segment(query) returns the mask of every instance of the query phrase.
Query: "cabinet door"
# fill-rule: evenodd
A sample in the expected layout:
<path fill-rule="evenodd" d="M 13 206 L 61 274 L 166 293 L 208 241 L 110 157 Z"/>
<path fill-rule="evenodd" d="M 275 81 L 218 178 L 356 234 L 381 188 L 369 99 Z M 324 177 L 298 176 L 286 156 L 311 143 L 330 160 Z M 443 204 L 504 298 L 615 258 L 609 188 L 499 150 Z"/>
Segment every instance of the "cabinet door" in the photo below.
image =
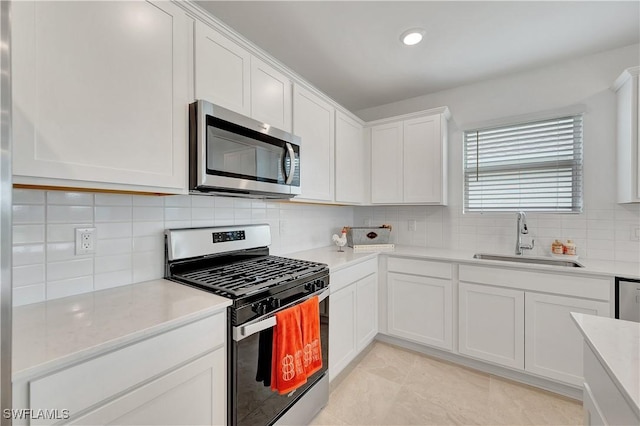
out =
<path fill-rule="evenodd" d="M 287 77 L 262 61 L 252 56 L 251 61 L 251 116 L 255 119 L 280 129 L 291 132 L 292 120 L 292 83 Z"/>
<path fill-rule="evenodd" d="M 515 290 L 471 284 L 464 282 L 460 282 L 459 287 L 459 352 L 477 358 L 514 368 L 524 369 L 524 292 Z"/>
<path fill-rule="evenodd" d="M 588 383 L 583 383 L 583 411 L 584 417 L 583 424 L 587 426 L 604 426 L 608 424 L 605 421 L 601 411 L 595 400 Z"/>
<path fill-rule="evenodd" d="M 371 127 L 371 197 L 372 203 L 401 203 L 403 199 L 403 130 L 402 123 L 393 123 Z"/>
<path fill-rule="evenodd" d="M 640 67 L 633 67 L 625 70 L 619 77 L 614 84 L 617 94 L 616 120 L 617 124 L 616 146 L 617 160 L 616 164 L 617 178 L 617 195 L 619 203 L 640 202 L 640 134 L 639 130 L 640 116 L 640 83 L 639 79 Z"/>
<path fill-rule="evenodd" d="M 251 59 L 250 53 L 217 31 L 202 22 L 196 21 L 195 34 L 195 98 L 203 99 L 223 107 L 248 116 L 251 114 L 250 101 L 250 87 Z"/>
<path fill-rule="evenodd" d="M 169 373 L 114 400 L 71 422 L 71 424 L 156 425 L 162 424 L 181 425 L 192 425 L 199 424 L 218 425 L 226 423 L 226 375 L 225 348 L 220 348 L 212 353 Z"/>
<path fill-rule="evenodd" d="M 578 386 L 582 386 L 583 380 L 583 337 L 569 316 L 571 312 L 583 313 L 600 316 L 609 316 L 609 303 L 596 301 L 552 295 L 527 292 L 525 296 L 525 334 L 526 338 L 525 347 L 525 370 L 530 372 Z"/>
<path fill-rule="evenodd" d="M 346 203 L 364 203 L 364 173 L 365 153 L 362 126 L 341 112 L 336 110 L 336 134 L 335 147 L 336 151 L 335 158 L 335 198 L 337 202 Z"/>
<path fill-rule="evenodd" d="M 422 276 L 388 273 L 387 277 L 388 293 L 388 330 L 389 334 L 448 350 L 452 350 L 452 289 L 450 280 Z"/>
<path fill-rule="evenodd" d="M 132 2 L 15 2 L 13 10 L 13 56 L 14 182 L 19 183 L 113 189 L 126 189 L 127 185 L 145 186 L 148 192 L 160 187 L 170 192 L 186 192 L 187 107 L 188 99 L 187 52 L 189 28 L 184 10 L 169 2 L 136 1 Z"/>
<path fill-rule="evenodd" d="M 443 144 L 441 134 L 441 115 L 433 115 L 404 121 L 403 125 L 404 145 L 404 193 L 404 203 L 428 203 L 443 204 Z"/>
<path fill-rule="evenodd" d="M 377 334 L 378 326 L 378 274 L 373 274 L 360 280 L 356 284 L 357 288 L 356 293 L 356 331 L 357 349 L 358 353 L 364 349 L 374 338 Z"/>
<path fill-rule="evenodd" d="M 329 375 L 331 381 L 355 358 L 357 353 L 356 340 L 356 285 L 351 285 L 330 295 L 330 320 L 329 324 L 330 328 L 329 337 Z"/>
<path fill-rule="evenodd" d="M 301 137 L 301 184 L 302 194 L 297 198 L 322 201 L 333 201 L 334 197 L 334 108 L 327 102 L 318 96 L 296 85 L 294 89 L 294 102 L 293 133 Z"/>

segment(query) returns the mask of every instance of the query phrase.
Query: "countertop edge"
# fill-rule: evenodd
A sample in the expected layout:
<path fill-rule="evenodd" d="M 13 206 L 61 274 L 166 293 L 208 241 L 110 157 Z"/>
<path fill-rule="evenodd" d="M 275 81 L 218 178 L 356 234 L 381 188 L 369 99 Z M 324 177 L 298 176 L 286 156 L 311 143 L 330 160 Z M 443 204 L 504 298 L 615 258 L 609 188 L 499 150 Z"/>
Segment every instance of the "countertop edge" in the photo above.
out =
<path fill-rule="evenodd" d="M 637 417 L 640 418 L 640 401 L 635 401 L 630 395 L 628 390 L 621 382 L 617 374 L 613 370 L 605 358 L 594 344 L 591 339 L 588 332 L 586 331 L 578 318 L 578 314 L 581 316 L 585 314 L 574 313 L 570 313 L 571 318 L 583 336 L 586 342 L 600 362 L 611 379 Z"/>
<path fill-rule="evenodd" d="M 363 255 L 353 260 L 341 260 L 334 267 L 329 263 L 330 272 L 335 272 L 366 260 L 372 259 L 382 256 L 402 257 L 446 262 L 485 267 L 497 267 L 538 272 L 557 273 L 611 279 L 615 277 L 621 277 L 633 279 L 640 279 L 640 268 L 629 273 L 629 271 L 624 272 L 616 269 L 616 263 L 614 262 L 584 260 L 579 262 L 585 263 L 585 268 L 569 268 L 547 265 L 539 265 L 480 259 L 473 259 L 474 252 L 465 250 L 444 249 L 397 245 L 394 251 L 364 252 L 354 253 L 351 247 L 343 247 L 348 256 Z M 327 246 L 319 248 L 285 254 L 290 257 L 321 262 L 329 257 L 333 260 L 337 256 L 331 254 L 336 251 L 335 246 Z M 600 264 L 606 264 L 609 266 L 593 266 L 593 263 Z"/>
<path fill-rule="evenodd" d="M 12 372 L 12 381 L 15 382 L 23 381 L 40 375 L 62 369 L 72 365 L 77 364 L 124 347 L 129 345 L 161 334 L 215 314 L 231 305 L 231 300 L 181 317 L 138 330 L 129 334 L 103 342 L 97 345 L 54 359 L 45 362 L 22 370 Z"/>
<path fill-rule="evenodd" d="M 12 380 L 15 384 L 77 364 L 162 334 L 226 311 L 232 300 L 165 279 L 155 279 L 46 301 L 33 304 L 15 307 L 13 327 L 18 344 L 13 345 L 12 355 L 22 362 L 13 362 Z"/>

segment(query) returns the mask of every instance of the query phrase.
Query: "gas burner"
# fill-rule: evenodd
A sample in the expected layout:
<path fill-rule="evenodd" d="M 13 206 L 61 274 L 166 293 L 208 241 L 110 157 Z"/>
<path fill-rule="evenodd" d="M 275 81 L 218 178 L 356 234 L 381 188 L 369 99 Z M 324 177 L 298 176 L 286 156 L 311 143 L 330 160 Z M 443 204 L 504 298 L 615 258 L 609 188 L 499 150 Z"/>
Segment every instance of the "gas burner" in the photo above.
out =
<path fill-rule="evenodd" d="M 326 265 L 308 261 L 271 256 L 263 256 L 252 259 L 237 261 L 233 263 L 174 274 L 173 278 L 202 288 L 202 287 L 237 297 L 249 295 L 273 286 L 279 285 L 311 275 L 326 269 Z"/>

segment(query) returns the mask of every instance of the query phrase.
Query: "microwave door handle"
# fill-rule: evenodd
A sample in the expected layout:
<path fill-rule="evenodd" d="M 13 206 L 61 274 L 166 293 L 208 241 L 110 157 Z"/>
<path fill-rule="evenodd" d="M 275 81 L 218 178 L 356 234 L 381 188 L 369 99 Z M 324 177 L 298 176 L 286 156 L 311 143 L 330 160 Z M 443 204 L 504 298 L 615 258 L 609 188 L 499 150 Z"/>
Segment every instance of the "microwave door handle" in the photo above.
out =
<path fill-rule="evenodd" d="M 295 159 L 295 152 L 291 144 L 287 142 L 286 146 L 290 160 L 290 170 L 285 182 L 288 185 L 292 183 L 296 168 Z"/>

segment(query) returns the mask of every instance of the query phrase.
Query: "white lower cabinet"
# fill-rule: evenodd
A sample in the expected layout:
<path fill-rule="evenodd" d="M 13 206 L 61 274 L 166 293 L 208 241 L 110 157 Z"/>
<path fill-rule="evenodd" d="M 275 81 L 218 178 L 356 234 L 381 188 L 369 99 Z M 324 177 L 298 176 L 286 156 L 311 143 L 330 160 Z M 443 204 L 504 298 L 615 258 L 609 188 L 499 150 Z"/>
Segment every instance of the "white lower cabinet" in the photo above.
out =
<path fill-rule="evenodd" d="M 127 346 L 87 359 L 57 370 L 39 372 L 36 376 L 13 380 L 13 408 L 37 410 L 68 410 L 69 417 L 65 422 L 75 424 L 224 424 L 226 420 L 226 315 L 224 311 L 139 341 L 135 341 Z M 27 423 L 26 419 L 14 421 L 14 424 L 46 425 L 56 423 L 55 419 L 37 418 Z"/>
<path fill-rule="evenodd" d="M 570 313 L 574 312 L 609 317 L 612 279 L 563 274 L 461 265 L 459 269 L 459 352 L 475 358 L 516 369 L 570 385 L 579 387 L 583 384 L 582 337 L 570 318 Z"/>
<path fill-rule="evenodd" d="M 459 282 L 459 352 L 479 359 L 518 369 L 524 369 L 524 291 L 478 285 L 464 282 Z"/>
<path fill-rule="evenodd" d="M 71 423 L 75 425 L 94 425 L 99 424 L 132 425 L 220 425 L 225 423 L 225 383 L 217 378 L 226 370 L 224 347 L 209 354 L 124 395 L 102 406 Z"/>
<path fill-rule="evenodd" d="M 448 350 L 452 350 L 452 319 L 451 315 L 452 297 L 451 280 L 430 277 L 409 275 L 396 273 L 388 273 L 388 328 L 389 334 Z"/>
<path fill-rule="evenodd" d="M 358 352 L 368 345 L 374 338 L 377 333 L 378 315 L 378 274 L 373 274 L 356 282 L 356 347 Z"/>
<path fill-rule="evenodd" d="M 341 270 L 331 276 L 330 280 L 332 289 L 330 297 L 329 346 L 329 377 L 332 381 L 358 354 L 372 342 L 378 331 L 378 289 L 377 260 L 373 259 Z"/>
<path fill-rule="evenodd" d="M 610 372 L 609 368 L 605 368 L 604 364 L 588 343 L 584 342 L 583 347 L 584 353 L 583 357 L 584 367 L 583 401 L 584 419 L 583 424 L 588 426 L 603 425 L 640 425 L 640 417 L 627 396 L 621 393 Z"/>
<path fill-rule="evenodd" d="M 583 355 L 582 346 L 583 338 L 570 317 L 571 312 L 581 313 L 602 316 L 609 316 L 609 303 L 552 295 L 527 292 L 525 296 L 525 370 L 537 374 L 579 386 L 583 384 Z"/>
<path fill-rule="evenodd" d="M 447 263 L 401 258 L 389 257 L 387 264 L 387 330 L 388 334 L 450 351 L 453 349 L 452 340 L 452 265 Z"/>
<path fill-rule="evenodd" d="M 333 294 L 330 297 L 329 368 L 330 381 L 352 361 L 355 357 L 357 352 L 356 331 L 356 287 L 352 285 Z"/>

